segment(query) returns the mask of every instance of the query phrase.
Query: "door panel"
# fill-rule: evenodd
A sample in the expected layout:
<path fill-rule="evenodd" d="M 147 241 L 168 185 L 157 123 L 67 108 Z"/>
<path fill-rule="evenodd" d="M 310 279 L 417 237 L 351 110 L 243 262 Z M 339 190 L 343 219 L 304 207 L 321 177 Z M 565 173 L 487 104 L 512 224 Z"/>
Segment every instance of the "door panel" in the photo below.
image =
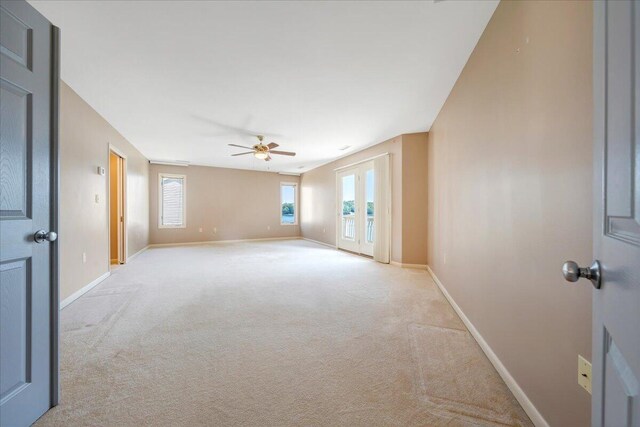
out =
<path fill-rule="evenodd" d="M 30 297 L 31 291 L 30 270 L 29 259 L 0 264 L 0 297 L 2 304 L 0 311 L 0 324 L 11 325 L 12 329 L 3 329 L 0 338 L 0 349 L 2 349 L 0 368 L 0 402 L 4 401 L 23 387 L 29 384 L 31 380 L 30 360 L 32 356 L 30 343 L 31 328 L 29 320 L 31 316 L 31 304 Z"/>
<path fill-rule="evenodd" d="M 374 220 L 375 216 L 374 207 L 375 186 L 373 162 L 367 162 L 337 173 L 338 214 L 338 222 L 337 227 L 338 233 L 337 240 L 339 248 L 366 255 L 373 256 L 375 235 L 374 228 Z"/>
<path fill-rule="evenodd" d="M 53 352 L 58 348 L 52 338 L 58 312 L 50 310 L 53 302 L 57 303 L 54 275 L 57 260 L 51 243 L 37 244 L 32 237 L 37 230 L 50 231 L 53 224 L 54 206 L 52 188 L 54 141 L 52 110 L 57 76 L 53 71 L 54 59 L 54 27 L 24 0 L 0 3 L 0 424 L 10 426 L 30 425 L 49 408 L 56 398 L 53 389 L 57 381 L 57 368 Z"/>
<path fill-rule="evenodd" d="M 338 240 L 338 247 L 347 250 L 354 252 L 359 252 L 359 219 L 357 215 L 358 208 L 356 195 L 357 189 L 358 171 L 355 169 L 351 169 L 338 174 L 338 215 L 339 219 Z"/>
<path fill-rule="evenodd" d="M 629 1 L 594 2 L 594 134 L 595 140 L 594 163 L 594 256 L 602 262 L 602 287 L 593 293 L 593 391 L 592 422 L 593 426 L 640 426 L 640 334 L 637 329 L 640 322 L 640 218 L 640 123 L 638 119 L 640 72 L 638 61 L 640 45 L 640 13 L 637 3 Z"/>
<path fill-rule="evenodd" d="M 360 252 L 366 255 L 373 256 L 375 235 L 374 230 L 375 206 L 374 207 L 375 185 L 373 162 L 369 162 L 361 166 L 360 181 L 362 206 L 361 213 L 361 243 Z"/>

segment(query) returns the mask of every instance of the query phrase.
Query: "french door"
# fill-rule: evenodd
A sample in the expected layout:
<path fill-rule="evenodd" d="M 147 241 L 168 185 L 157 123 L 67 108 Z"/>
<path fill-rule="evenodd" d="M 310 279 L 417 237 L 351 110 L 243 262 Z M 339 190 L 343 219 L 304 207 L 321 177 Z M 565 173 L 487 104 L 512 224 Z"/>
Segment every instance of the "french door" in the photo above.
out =
<path fill-rule="evenodd" d="M 341 171 L 337 172 L 337 246 L 342 249 L 357 253 L 373 256 L 375 236 L 375 205 L 374 201 L 375 189 L 374 162 L 370 161 Z"/>

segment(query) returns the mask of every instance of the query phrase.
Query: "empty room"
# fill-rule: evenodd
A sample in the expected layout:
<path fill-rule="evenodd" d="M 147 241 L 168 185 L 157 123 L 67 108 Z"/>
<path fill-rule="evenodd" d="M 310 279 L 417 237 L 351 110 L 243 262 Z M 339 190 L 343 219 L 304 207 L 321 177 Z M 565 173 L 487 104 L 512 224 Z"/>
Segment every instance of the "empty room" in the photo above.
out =
<path fill-rule="evenodd" d="M 433 426 L 640 427 L 640 63 L 640 3 L 635 0 L 216 1 L 166 0 L 0 0 L 0 427 L 151 426 Z"/>

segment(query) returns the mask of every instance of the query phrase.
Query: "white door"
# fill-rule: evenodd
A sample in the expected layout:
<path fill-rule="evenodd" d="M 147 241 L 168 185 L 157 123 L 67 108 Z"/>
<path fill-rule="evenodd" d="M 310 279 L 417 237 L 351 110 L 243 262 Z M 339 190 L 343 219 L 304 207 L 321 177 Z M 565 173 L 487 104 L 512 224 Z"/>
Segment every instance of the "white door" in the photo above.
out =
<path fill-rule="evenodd" d="M 594 2 L 594 133 L 595 137 L 594 257 L 600 261 L 601 273 L 601 288 L 593 290 L 593 375 L 592 426 L 640 427 L 640 177 L 640 64 L 635 61 L 640 58 L 640 3 L 618 0 L 605 2 Z M 590 271 L 586 269 L 579 272 L 589 276 Z"/>
<path fill-rule="evenodd" d="M 374 200 L 375 189 L 374 168 L 373 162 L 368 162 L 337 172 L 337 193 L 338 197 L 337 210 L 337 237 L 338 247 L 353 252 L 373 256 L 373 250 L 375 237 L 374 228 L 375 211 Z"/>
<path fill-rule="evenodd" d="M 374 250 L 375 231 L 374 229 L 375 211 L 374 197 L 375 195 L 375 186 L 374 167 L 373 162 L 367 162 L 362 166 L 360 176 L 360 187 L 362 192 L 361 196 L 363 201 L 361 213 L 361 221 L 362 226 L 360 252 L 369 256 L 373 256 Z"/>

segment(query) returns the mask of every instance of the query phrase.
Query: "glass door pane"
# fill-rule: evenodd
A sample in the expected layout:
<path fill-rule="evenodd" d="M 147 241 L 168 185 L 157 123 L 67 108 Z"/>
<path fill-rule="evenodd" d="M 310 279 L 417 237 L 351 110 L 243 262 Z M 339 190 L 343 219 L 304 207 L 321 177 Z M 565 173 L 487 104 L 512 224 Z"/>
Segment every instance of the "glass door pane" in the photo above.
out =
<path fill-rule="evenodd" d="M 351 174 L 342 177 L 341 181 L 342 189 L 342 215 L 341 213 L 342 221 L 342 238 L 348 240 L 355 241 L 356 235 L 356 226 L 355 215 L 357 206 L 356 205 L 356 178 L 355 174 Z"/>
<path fill-rule="evenodd" d="M 365 176 L 365 200 L 366 204 L 365 221 L 365 239 L 366 243 L 373 243 L 375 238 L 374 227 L 375 212 L 374 199 L 375 190 L 374 171 L 373 169 L 367 169 Z"/>

